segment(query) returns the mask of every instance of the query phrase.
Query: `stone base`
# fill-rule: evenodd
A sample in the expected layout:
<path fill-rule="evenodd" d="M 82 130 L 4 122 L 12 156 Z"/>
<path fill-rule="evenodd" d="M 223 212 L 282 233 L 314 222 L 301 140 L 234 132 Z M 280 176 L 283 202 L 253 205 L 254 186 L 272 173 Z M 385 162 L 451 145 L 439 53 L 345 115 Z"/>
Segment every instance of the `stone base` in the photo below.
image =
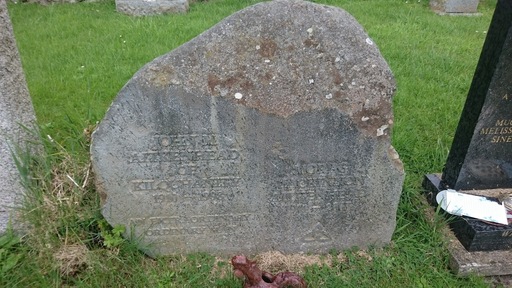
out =
<path fill-rule="evenodd" d="M 461 243 L 469 251 L 483 251 L 508 250 L 512 248 L 512 225 L 507 226 L 490 224 L 470 217 L 460 217 L 451 215 L 447 215 L 450 219 L 450 226 Z M 435 197 L 440 190 L 440 176 L 435 174 L 429 174 L 424 178 L 423 187 L 427 189 L 427 198 L 432 205 L 436 206 Z M 505 193 L 512 192 L 510 189 L 489 189 L 487 190 L 465 190 L 459 192 L 493 198 L 498 198 L 501 193 Z"/>
<path fill-rule="evenodd" d="M 510 246 L 512 231 L 511 225 L 499 227 L 492 225 L 467 217 L 459 217 L 451 215 L 449 217 L 455 217 L 455 221 L 451 221 L 450 226 L 452 230 L 447 226 L 441 231 L 449 243 L 448 246 L 450 254 L 450 268 L 459 276 L 466 276 L 472 274 L 484 276 L 507 275 L 512 274 L 512 250 L 482 251 L 474 251 L 474 249 L 497 247 L 504 249 Z M 435 196 L 440 189 L 440 175 L 434 174 L 429 174 L 424 179 L 423 186 L 426 190 L 427 201 L 432 205 L 436 204 L 435 200 Z M 467 193 L 490 196 L 495 193 L 502 193 L 502 189 L 492 189 L 501 191 L 487 191 L 483 190 L 463 191 Z M 433 215 L 433 209 L 428 209 L 427 213 Z M 480 230 L 483 228 L 489 230 L 490 232 Z"/>
<path fill-rule="evenodd" d="M 508 275 L 512 274 L 512 250 L 488 251 L 482 251 L 468 252 L 449 229 L 446 228 L 445 235 L 449 240 L 450 264 L 450 269 L 458 276 L 468 276 L 472 274 L 483 276 L 487 276 Z"/>

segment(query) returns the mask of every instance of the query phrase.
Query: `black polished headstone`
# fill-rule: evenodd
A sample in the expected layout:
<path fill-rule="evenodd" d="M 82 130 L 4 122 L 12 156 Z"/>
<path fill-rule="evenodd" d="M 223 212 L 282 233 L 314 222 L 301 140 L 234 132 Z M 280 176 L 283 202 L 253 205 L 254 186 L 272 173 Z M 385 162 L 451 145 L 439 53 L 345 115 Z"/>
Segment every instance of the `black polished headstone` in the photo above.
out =
<path fill-rule="evenodd" d="M 456 190 L 475 189 L 512 188 L 512 46 L 512 1 L 500 0 L 496 8 L 473 80 L 442 176 L 442 183 L 448 187 Z"/>
<path fill-rule="evenodd" d="M 434 174 L 427 175 L 423 184 L 426 189 L 431 192 L 428 198 L 434 205 L 436 192 L 447 189 L 454 189 L 459 191 L 512 188 L 512 28 L 512 0 L 499 0 L 496 7 L 488 32 L 480 58 L 454 138 L 442 176 Z M 512 245 L 512 225 L 504 226 L 496 226 L 468 217 L 454 217 L 450 225 L 456 236 L 468 251 L 485 251 L 510 249 Z"/>

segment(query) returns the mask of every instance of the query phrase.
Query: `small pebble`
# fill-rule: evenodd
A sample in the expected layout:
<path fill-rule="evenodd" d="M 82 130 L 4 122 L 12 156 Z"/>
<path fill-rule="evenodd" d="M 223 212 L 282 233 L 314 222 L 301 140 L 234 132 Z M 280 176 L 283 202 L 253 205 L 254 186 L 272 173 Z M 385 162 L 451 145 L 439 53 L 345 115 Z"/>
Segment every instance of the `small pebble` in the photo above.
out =
<path fill-rule="evenodd" d="M 381 136 L 385 134 L 384 131 L 390 126 L 388 125 L 382 125 L 381 127 L 377 129 L 377 133 L 376 136 Z"/>

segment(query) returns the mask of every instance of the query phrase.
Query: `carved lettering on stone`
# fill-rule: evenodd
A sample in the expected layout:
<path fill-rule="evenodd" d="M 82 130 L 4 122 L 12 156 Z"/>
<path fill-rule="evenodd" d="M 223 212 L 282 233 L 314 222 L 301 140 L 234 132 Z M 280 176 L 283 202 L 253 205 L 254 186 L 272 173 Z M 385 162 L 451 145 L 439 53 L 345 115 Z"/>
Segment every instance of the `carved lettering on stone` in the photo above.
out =
<path fill-rule="evenodd" d="M 98 189 L 104 196 L 103 216 L 113 225 L 120 224 L 127 226 L 127 235 L 135 235 L 148 254 L 159 254 L 202 251 L 218 254 L 253 253 L 275 249 L 285 252 L 323 252 L 355 246 L 382 245 L 389 242 L 395 226 L 396 211 L 403 181 L 403 167 L 389 140 L 393 121 L 391 104 L 395 86 L 391 71 L 374 43 L 354 18 L 341 9 L 302 1 L 276 0 L 255 5 L 236 13 L 189 42 L 147 64 L 122 89 L 93 136 L 92 157 Z"/>

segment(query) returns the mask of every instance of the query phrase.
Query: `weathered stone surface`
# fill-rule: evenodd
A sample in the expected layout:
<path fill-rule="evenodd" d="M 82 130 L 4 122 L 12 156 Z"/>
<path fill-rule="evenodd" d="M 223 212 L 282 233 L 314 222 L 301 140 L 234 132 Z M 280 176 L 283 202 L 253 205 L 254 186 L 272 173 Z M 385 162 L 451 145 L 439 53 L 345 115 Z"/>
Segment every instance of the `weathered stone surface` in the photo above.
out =
<path fill-rule="evenodd" d="M 94 134 L 91 153 L 98 188 L 104 199 L 103 215 L 112 224 L 126 224 L 128 235 L 136 236 L 149 254 L 205 251 L 218 254 L 253 253 L 276 249 L 285 252 L 327 252 L 333 248 L 341 249 L 356 246 L 381 245 L 389 242 L 395 226 L 396 211 L 404 176 L 402 165 L 390 143 L 389 132 L 393 123 L 391 100 L 395 87 L 391 71 L 376 46 L 353 17 L 341 9 L 302 1 L 277 0 L 258 4 L 236 13 L 191 41 L 146 65 L 122 89 Z"/>
<path fill-rule="evenodd" d="M 512 85 L 510 81 L 512 74 L 512 1 L 499 1 L 497 5 L 467 98 L 444 170 L 442 179 L 445 186 L 458 190 L 505 188 L 512 188 L 512 118 L 510 112 L 512 108 Z"/>
<path fill-rule="evenodd" d="M 172 13 L 186 13 L 189 7 L 188 0 L 116 0 L 116 7 L 117 11 L 126 14 L 136 16 L 145 16 L 161 14 Z"/>
<path fill-rule="evenodd" d="M 476 13 L 478 8 L 479 0 L 430 0 L 430 5 L 431 9 L 437 12 L 444 13 Z"/>
<path fill-rule="evenodd" d="M 22 69 L 18 51 L 15 40 L 5 0 L 0 0 L 0 233 L 3 233 L 6 229 L 10 220 L 14 217 L 14 212 L 13 208 L 18 204 L 23 191 L 20 181 L 20 176 L 12 156 L 12 151 L 16 146 L 23 147 L 25 142 L 29 137 L 22 126 L 30 127 L 34 124 L 35 116 Z M 13 224 L 16 229 L 16 223 Z"/>

